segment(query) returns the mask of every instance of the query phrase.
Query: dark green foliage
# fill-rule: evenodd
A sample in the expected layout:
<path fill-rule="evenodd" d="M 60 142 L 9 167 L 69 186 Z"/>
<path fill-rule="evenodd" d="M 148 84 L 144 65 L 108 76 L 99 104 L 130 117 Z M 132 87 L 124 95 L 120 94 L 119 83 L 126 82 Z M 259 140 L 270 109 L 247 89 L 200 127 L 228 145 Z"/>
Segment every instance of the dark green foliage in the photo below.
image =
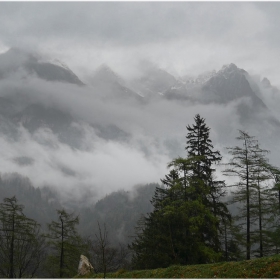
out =
<path fill-rule="evenodd" d="M 209 138 L 210 128 L 206 126 L 204 117 L 202 119 L 198 113 L 194 119 L 196 123 L 192 126 L 188 125 L 187 127 L 188 133 L 186 137 L 187 139 L 187 144 L 186 148 L 188 155 L 192 157 L 201 156 L 199 160 L 195 164 L 193 170 L 194 176 L 196 176 L 202 180 L 209 182 L 212 178 L 212 174 L 215 170 L 212 166 L 213 163 L 219 162 L 222 158 L 219 151 L 213 151 L 213 147 L 211 139 Z"/>
<path fill-rule="evenodd" d="M 173 160 L 169 165 L 171 169 L 169 174 L 162 180 L 163 186 L 157 187 L 154 195 L 151 201 L 154 207 L 154 211 L 144 218 L 142 224 L 142 231 L 138 231 L 135 241 L 131 244 L 130 248 L 134 251 L 133 264 L 135 268 L 147 268 L 166 267 L 172 264 L 188 264 L 214 262 L 218 260 L 222 255 L 220 246 L 219 235 L 220 224 L 222 218 L 226 219 L 230 216 L 226 206 L 219 200 L 225 193 L 223 189 L 225 183 L 213 181 L 213 175 L 215 170 L 211 165 L 221 160 L 220 152 L 216 151 L 212 151 L 213 147 L 209 138 L 209 128 L 205 125 L 204 120 L 198 114 L 195 119 L 196 124 L 192 127 L 188 126 L 187 144 L 188 156 L 186 159 L 180 157 Z"/>
<path fill-rule="evenodd" d="M 204 194 L 204 204 L 208 206 L 218 221 L 216 225 L 218 230 L 218 235 L 215 242 L 216 252 L 221 250 L 221 245 L 219 239 L 223 238 L 224 233 L 224 224 L 231 220 L 231 216 L 226 205 L 222 200 L 226 193 L 226 186 L 224 181 L 220 181 L 214 180 L 215 169 L 213 164 L 218 164 L 222 158 L 219 151 L 215 151 L 210 138 L 209 139 L 210 128 L 206 126 L 204 117 L 202 119 L 198 113 L 194 119 L 196 124 L 187 126 L 188 133 L 186 137 L 187 139 L 187 144 L 186 149 L 189 157 L 193 157 L 196 161 L 194 167 L 192 177 L 197 180 L 202 180 L 207 190 L 203 191 L 199 190 L 199 187 L 196 187 L 196 195 L 199 196 Z"/>
<path fill-rule="evenodd" d="M 5 198 L 3 203 L 0 204 L 0 263 L 1 261 L 0 270 L 0 276 L 6 278 L 29 278 L 36 276 L 36 272 L 40 266 L 44 256 L 44 240 L 39 233 L 40 226 L 33 220 L 26 217 L 23 213 L 23 206 L 18 204 L 16 197 Z"/>

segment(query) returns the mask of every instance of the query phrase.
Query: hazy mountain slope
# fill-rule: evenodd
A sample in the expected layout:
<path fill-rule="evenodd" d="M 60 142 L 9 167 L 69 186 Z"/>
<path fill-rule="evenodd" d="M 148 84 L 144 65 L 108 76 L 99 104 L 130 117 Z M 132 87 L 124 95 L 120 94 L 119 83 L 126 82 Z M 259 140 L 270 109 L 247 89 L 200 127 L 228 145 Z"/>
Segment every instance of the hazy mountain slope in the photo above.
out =
<path fill-rule="evenodd" d="M 158 184 L 149 184 L 141 186 L 135 187 L 130 191 L 118 191 L 107 195 L 101 199 L 91 208 L 81 209 L 80 215 L 81 221 L 80 230 L 86 235 L 90 235 L 94 238 L 94 233 L 97 233 L 98 221 L 102 227 L 105 222 L 109 234 L 110 240 L 116 245 L 120 242 L 125 244 L 130 243 L 135 235 L 135 228 L 139 219 L 144 215 L 152 211 L 153 208 L 150 201 Z"/>
<path fill-rule="evenodd" d="M 183 95 L 182 98 L 204 103 L 208 103 L 212 102 L 216 103 L 223 104 L 230 102 L 239 98 L 248 97 L 252 98 L 256 105 L 266 107 L 262 101 L 253 91 L 247 79 L 248 74 L 245 70 L 238 68 L 235 64 L 231 64 L 223 66 L 218 72 L 214 71 L 201 75 L 196 78 L 189 78 L 184 81 L 182 80 L 177 82 L 177 86 L 174 86 L 165 92 L 165 96 L 169 98 L 176 98 L 181 95 Z"/>
<path fill-rule="evenodd" d="M 158 95 L 162 95 L 164 92 L 177 83 L 177 79 L 172 75 L 166 71 L 146 61 L 140 64 L 140 68 L 142 72 L 139 78 L 136 78 L 129 82 L 130 86 L 138 92 L 143 96 L 147 98 L 155 97 Z"/>
<path fill-rule="evenodd" d="M 102 99 L 106 100 L 113 99 L 117 102 L 122 102 L 123 99 L 128 99 L 132 101 L 136 101 L 142 103 L 144 99 L 140 95 L 129 88 L 125 86 L 125 81 L 118 75 L 108 66 L 104 64 L 97 68 L 94 74 L 89 80 L 92 87 L 93 92 L 97 95 Z"/>
<path fill-rule="evenodd" d="M 185 134 L 185 126 L 192 123 L 194 115 L 198 113 L 205 118 L 211 129 L 214 145 L 226 155 L 226 146 L 235 145 L 235 138 L 238 134 L 238 129 L 242 129 L 257 137 L 265 148 L 275 151 L 270 155 L 276 165 L 279 160 L 277 155 L 280 149 L 277 140 L 280 136 L 278 105 L 280 101 L 280 92 L 266 80 L 262 82 L 234 64 L 227 65 L 218 71 L 213 71 L 193 77 L 176 78 L 166 71 L 147 63 L 142 68 L 134 88 L 130 89 L 131 84 L 107 66 L 102 64 L 88 80 L 90 85 L 80 86 L 69 68 L 49 62 L 58 70 L 61 66 L 71 80 L 51 71 L 58 80 L 46 77 L 33 65 L 47 66 L 37 56 L 13 49 L 0 56 L 0 135 L 2 162 L 1 168 L 3 172 L 16 172 L 28 177 L 39 186 L 50 185 L 64 195 L 64 200 L 69 201 L 73 204 L 86 200 L 86 205 L 103 196 L 107 191 L 128 190 L 134 185 L 141 183 L 157 182 L 165 175 L 167 163 L 177 156 L 184 156 Z M 150 93 L 140 95 L 142 89 Z"/>
<path fill-rule="evenodd" d="M 166 172 L 166 166 L 175 156 L 185 156 L 184 150 L 186 130 L 185 126 L 192 123 L 194 115 L 198 113 L 205 118 L 210 127 L 214 145 L 227 158 L 225 146 L 236 145 L 235 138 L 238 134 L 237 129 L 243 129 L 256 136 L 264 148 L 272 150 L 271 158 L 278 163 L 280 150 L 278 143 L 280 127 L 279 118 L 280 91 L 271 85 L 268 79 L 261 81 L 233 64 L 226 65 L 218 71 L 209 72 L 192 78 L 188 77 L 176 78 L 167 72 L 154 66 L 143 68 L 143 73 L 131 84 L 105 65 L 101 66 L 89 79 L 90 85 L 81 86 L 70 69 L 55 64 L 47 65 L 31 55 L 11 50 L 7 53 L 0 55 L 0 114 L 1 172 L 17 172 L 29 177 L 30 181 L 20 176 L 3 177 L 1 183 L 1 197 L 17 195 L 21 203 L 26 204 L 26 212 L 43 223 L 55 216 L 55 209 L 62 206 L 80 215 L 81 220 L 80 229 L 83 234 L 92 235 L 96 230 L 97 221 L 107 224 L 107 228 L 114 242 L 129 242 L 129 236 L 134 235 L 134 228 L 141 215 L 151 211 L 152 207 L 150 203 L 156 184 L 144 185 L 149 182 L 159 182 Z M 143 186 L 135 190 L 133 186 L 141 183 Z M 40 186 L 41 189 L 34 189 L 33 185 Z M 61 67 L 67 72 L 60 73 Z M 41 206 L 42 210 L 35 210 Z M 51 188 L 42 188 L 47 185 Z"/>
<path fill-rule="evenodd" d="M 57 133 L 62 129 L 70 126 L 73 119 L 70 114 L 58 110 L 51 107 L 46 107 L 40 104 L 32 104 L 27 106 L 24 110 L 16 114 L 13 118 L 15 122 L 20 123 L 25 127 L 32 133 L 33 132 L 41 127 L 47 127 L 51 129 Z"/>
<path fill-rule="evenodd" d="M 56 219 L 56 209 L 60 209 L 61 205 L 58 198 L 56 193 L 47 188 L 42 189 L 36 188 L 33 186 L 29 179 L 18 174 L 14 173 L 12 174 L 2 174 L 0 182 L 0 200 L 2 203 L 4 198 L 10 198 L 16 196 L 18 203 L 24 206 L 24 214 L 29 217 L 35 220 L 41 224 L 43 230 L 47 230 L 47 223 L 49 223 L 54 219 Z"/>
<path fill-rule="evenodd" d="M 155 190 L 156 184 L 151 184 L 135 187 L 131 192 L 120 191 L 112 193 L 101 199 L 95 204 L 88 206 L 82 204 L 78 205 L 74 205 L 69 202 L 60 203 L 60 195 L 46 186 L 42 189 L 34 187 L 28 178 L 19 175 L 15 173 L 13 174 L 2 174 L 0 182 L 0 203 L 5 198 L 10 198 L 14 196 L 18 199 L 18 203 L 24 205 L 24 213 L 29 217 L 34 219 L 41 224 L 43 230 L 47 230 L 47 224 L 57 219 L 56 210 L 64 208 L 69 212 L 74 212 L 74 214 L 79 216 L 80 220 L 79 228 L 80 232 L 83 236 L 92 236 L 94 239 L 94 234 L 97 233 L 97 221 L 101 226 L 105 223 L 108 230 L 111 242 L 117 245 L 120 241 L 125 244 L 129 243 L 135 232 L 135 227 L 141 215 L 145 215 L 152 210 L 152 206 L 150 202 Z"/>
<path fill-rule="evenodd" d="M 265 114 L 266 121 L 273 122 L 278 125 L 280 124 L 271 113 L 266 105 L 257 92 L 262 91 L 246 71 L 237 67 L 235 64 L 232 63 L 224 66 L 218 72 L 214 71 L 201 75 L 197 78 L 189 78 L 184 81 L 178 81 L 176 86 L 174 86 L 165 92 L 164 96 L 169 99 L 174 100 L 184 100 L 197 103 L 208 104 L 212 103 L 217 104 L 228 104 L 232 102 L 239 102 L 236 106 L 236 112 L 240 119 L 240 123 L 250 125 L 255 122 L 260 115 L 263 120 Z"/>
<path fill-rule="evenodd" d="M 41 79 L 49 81 L 54 81 L 65 82 L 79 85 L 83 85 L 83 82 L 67 67 L 61 64 L 60 65 L 54 64 L 50 62 L 44 62 L 34 55 L 26 52 L 22 50 L 16 48 L 12 48 L 6 52 L 0 55 L 0 78 L 6 78 L 12 75 L 18 75 L 23 78 L 27 78 L 31 74 L 35 75 Z"/>

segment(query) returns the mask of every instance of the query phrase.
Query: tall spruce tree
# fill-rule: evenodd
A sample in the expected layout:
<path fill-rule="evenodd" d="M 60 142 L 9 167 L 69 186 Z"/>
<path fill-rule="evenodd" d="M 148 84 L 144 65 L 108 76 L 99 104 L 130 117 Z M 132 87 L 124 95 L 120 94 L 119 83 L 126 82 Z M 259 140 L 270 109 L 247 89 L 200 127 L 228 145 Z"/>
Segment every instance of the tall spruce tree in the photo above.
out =
<path fill-rule="evenodd" d="M 144 226 L 130 247 L 134 250 L 133 263 L 134 267 L 144 269 L 162 267 L 166 267 L 172 264 L 189 264 L 213 262 L 219 259 L 220 254 L 215 251 L 213 237 L 215 237 L 217 232 L 217 220 L 211 211 L 203 202 L 203 195 L 193 198 L 194 188 L 189 176 L 183 177 L 182 174 L 189 174 L 194 160 L 178 158 L 173 165 L 174 169 L 162 180 L 164 184 L 161 189 L 158 187 L 152 200 L 154 207 L 154 211 L 145 218 Z M 204 183 L 201 181 L 200 191 L 206 190 Z"/>
<path fill-rule="evenodd" d="M 220 211 L 225 211 L 224 215 L 228 214 L 227 210 L 223 205 L 219 204 L 221 198 L 226 194 L 224 181 L 214 181 L 214 175 L 215 169 L 212 165 L 218 163 L 223 159 L 218 150 L 215 151 L 210 138 L 210 128 L 206 125 L 204 117 L 202 119 L 198 113 L 194 118 L 195 124 L 191 126 L 189 124 L 187 127 L 188 133 L 186 137 L 187 138 L 186 147 L 188 157 L 196 157 L 197 159 L 193 172 L 193 176 L 198 178 L 204 181 L 209 188 L 208 201 L 210 197 L 212 201 L 213 213 L 218 216 L 219 207 L 221 207 Z"/>
<path fill-rule="evenodd" d="M 171 264 L 185 264 L 204 263 L 216 261 L 221 257 L 221 252 L 218 238 L 219 220 L 219 216 L 222 211 L 224 215 L 229 215 L 226 206 L 218 200 L 223 195 L 223 191 L 217 196 L 218 191 L 224 184 L 218 185 L 213 182 L 214 169 L 211 165 L 221 159 L 219 152 L 212 151 L 213 147 L 209 138 L 209 129 L 205 124 L 204 120 L 198 114 L 195 119 L 197 123 L 192 127 L 188 126 L 189 133 L 187 137 L 189 146 L 187 146 L 188 154 L 187 158 L 176 158 L 167 166 L 172 169 L 169 174 L 162 180 L 163 185 L 156 189 L 155 195 L 151 201 L 155 210 L 144 219 L 144 226 L 130 247 L 134 250 L 133 263 L 136 268 L 148 268 L 165 267 Z M 211 199 L 215 192 L 215 206 Z"/>
<path fill-rule="evenodd" d="M 214 149 L 210 136 L 210 128 L 206 125 L 204 117 L 203 119 L 198 113 L 194 118 L 195 124 L 187 126 L 188 133 L 186 137 L 187 138 L 186 147 L 188 157 L 192 157 L 196 158 L 195 168 L 193 170 L 193 177 L 203 181 L 208 188 L 208 192 L 206 192 L 205 202 L 212 210 L 213 214 L 217 217 L 219 221 L 217 226 L 220 233 L 222 233 L 224 229 L 224 224 L 228 222 L 231 218 L 230 214 L 225 203 L 221 200 L 226 194 L 226 186 L 224 181 L 218 180 L 214 180 L 215 172 L 214 164 L 217 164 L 223 159 L 219 151 Z M 219 242 L 217 238 L 216 243 L 216 250 L 219 250 Z M 201 195 L 201 191 L 197 188 L 197 195 Z"/>
<path fill-rule="evenodd" d="M 187 144 L 186 148 L 188 156 L 199 156 L 202 158 L 197 162 L 193 171 L 195 176 L 196 176 L 208 183 L 211 180 L 212 174 L 215 170 L 212 166 L 213 163 L 218 163 L 222 158 L 219 151 L 213 151 L 213 147 L 212 142 L 209 136 L 210 132 L 210 128 L 206 126 L 205 119 L 201 118 L 199 114 L 197 114 L 194 119 L 195 120 L 195 124 L 191 126 L 189 124 L 187 127 L 188 133 L 186 137 L 187 139 Z"/>

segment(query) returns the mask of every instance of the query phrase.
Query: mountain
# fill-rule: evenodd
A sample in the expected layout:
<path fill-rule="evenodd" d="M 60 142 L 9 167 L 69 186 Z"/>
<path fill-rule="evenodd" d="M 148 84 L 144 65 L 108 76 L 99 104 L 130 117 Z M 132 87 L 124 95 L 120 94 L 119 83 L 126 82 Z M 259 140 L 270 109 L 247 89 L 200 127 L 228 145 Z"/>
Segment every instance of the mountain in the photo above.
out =
<path fill-rule="evenodd" d="M 0 183 L 0 202 L 2 203 L 4 198 L 10 198 L 16 196 L 18 203 L 24 206 L 24 214 L 29 217 L 35 220 L 41 224 L 43 230 L 47 230 L 47 224 L 56 218 L 56 209 L 60 209 L 62 206 L 59 201 L 57 194 L 49 188 L 45 187 L 41 189 L 34 187 L 31 182 L 27 177 L 24 177 L 19 174 L 15 173 L 6 174 L 1 174 Z"/>
<path fill-rule="evenodd" d="M 205 117 L 214 133 L 213 145 L 222 151 L 223 147 L 234 145 L 238 129 L 247 130 L 265 144 L 264 148 L 272 150 L 270 157 L 275 165 L 280 164 L 279 159 L 280 116 L 279 112 L 280 91 L 270 83 L 267 78 L 258 79 L 234 64 L 225 65 L 220 70 L 203 73 L 197 76 L 176 77 L 154 65 L 144 62 L 138 78 L 131 81 L 127 81 L 106 65 L 101 65 L 90 77 L 87 84 L 83 84 L 79 78 L 69 68 L 57 61 L 45 61 L 38 56 L 14 49 L 0 55 L 0 137 L 1 173 L 16 172 L 29 176 L 30 180 L 21 175 L 3 176 L 0 182 L 1 198 L 16 195 L 22 203 L 26 205 L 25 212 L 45 223 L 54 217 L 56 207 L 65 207 L 80 214 L 81 219 L 80 230 L 87 235 L 93 234 L 97 222 L 106 223 L 115 243 L 128 241 L 140 216 L 151 210 L 150 200 L 157 184 L 146 185 L 135 190 L 134 185 L 151 181 L 160 181 L 167 165 L 175 156 L 184 155 L 185 135 L 185 126 L 192 123 L 194 115 L 198 113 Z M 41 206 L 43 211 L 36 210 Z"/>
<path fill-rule="evenodd" d="M 97 84 L 105 84 L 120 85 L 124 85 L 125 83 L 125 81 L 118 75 L 106 64 L 101 64 L 96 70 L 91 80 L 92 85 Z"/>
<path fill-rule="evenodd" d="M 183 99 L 205 103 L 210 103 L 212 102 L 222 104 L 230 102 L 239 98 L 248 97 L 253 98 L 253 100 L 261 106 L 266 106 L 257 96 L 253 91 L 247 79 L 249 74 L 244 70 L 237 67 L 235 64 L 231 63 L 231 64 L 222 66 L 222 69 L 217 72 L 215 70 L 192 78 L 190 77 L 185 77 L 181 80 L 177 81 L 176 85 L 173 86 L 167 90 L 164 94 L 168 99 Z"/>
<path fill-rule="evenodd" d="M 240 123 L 249 124 L 255 123 L 258 117 L 265 118 L 267 119 L 263 121 L 273 122 L 280 127 L 280 123 L 274 116 L 262 99 L 261 92 L 262 91 L 254 79 L 243 69 L 238 68 L 235 64 L 231 63 L 232 64 L 225 65 L 218 71 L 207 72 L 197 77 L 185 77 L 177 81 L 176 85 L 173 86 L 164 93 L 164 97 L 170 100 L 180 100 L 197 103 L 206 104 L 215 104 L 224 105 L 232 102 L 236 102 L 237 114 L 240 119 Z M 266 79 L 262 83 L 267 87 L 269 85 Z"/>
<path fill-rule="evenodd" d="M 222 148 L 233 143 L 237 129 L 249 130 L 251 134 L 264 139 L 268 149 L 278 150 L 277 140 L 280 136 L 278 106 L 280 99 L 280 91 L 272 85 L 267 78 L 259 80 L 234 64 L 225 65 L 220 70 L 207 72 L 194 77 L 186 76 L 176 78 L 165 70 L 146 62 L 142 64 L 138 78 L 128 82 L 105 64 L 98 67 L 83 86 L 77 76 L 67 67 L 56 61 L 43 62 L 43 57 L 14 49 L 0 55 L 0 142 L 3 148 L 1 152 L 3 164 L 1 168 L 8 172 L 16 172 L 33 176 L 33 182 L 41 186 L 47 181 L 70 190 L 68 196 L 77 192 L 80 198 L 74 197 L 78 203 L 86 197 L 87 201 L 95 200 L 104 192 L 101 187 L 113 190 L 124 188 L 126 179 L 137 184 L 143 180 L 147 183 L 146 175 L 140 172 L 145 168 L 154 181 L 159 180 L 167 163 L 184 151 L 185 135 L 184 127 L 192 122 L 193 117 L 197 112 L 207 119 L 210 115 L 211 126 L 215 132 L 216 141 Z M 47 70 L 42 74 L 39 69 L 58 69 L 49 75 Z M 38 181 L 33 169 L 40 173 Z M 112 174 L 118 176 L 120 182 L 114 180 Z M 276 154 L 271 156 L 278 160 Z M 44 177 L 47 169 L 49 173 Z"/>
<path fill-rule="evenodd" d="M 252 98 L 255 106 L 266 107 L 262 100 L 260 99 L 252 89 L 248 81 L 248 74 L 245 70 L 238 68 L 235 64 L 231 63 L 231 64 L 223 66 L 221 70 L 211 77 L 207 81 L 202 84 L 202 89 L 205 94 L 212 93 L 213 97 L 213 101 L 220 103 L 227 103 L 231 101 L 239 98 L 248 97 Z"/>
<path fill-rule="evenodd" d="M 152 183 L 153 184 L 142 185 L 135 187 L 130 191 L 124 191 L 122 190 L 110 193 L 98 201 L 91 208 L 87 207 L 80 210 L 81 224 L 80 229 L 84 234 L 93 236 L 93 232 L 94 232 L 98 221 L 102 226 L 105 222 L 109 235 L 110 241 L 116 245 L 120 243 L 126 244 L 130 243 L 135 235 L 135 228 L 140 218 L 153 210 L 153 206 L 150 202 L 156 188 L 160 185 Z"/>
<path fill-rule="evenodd" d="M 48 81 L 56 82 L 62 82 L 80 85 L 84 85 L 84 83 L 66 66 L 61 63 L 57 63 L 45 62 L 41 60 L 41 58 L 17 48 L 11 48 L 6 52 L 0 55 L 0 78 L 4 79 L 12 75 L 19 75 L 24 78 L 26 78 L 30 75 L 34 75 L 41 79 Z"/>
<path fill-rule="evenodd" d="M 49 187 L 39 188 L 34 187 L 28 178 L 15 173 L 10 174 L 1 174 L 0 183 L 0 202 L 2 203 L 4 198 L 10 198 L 14 196 L 18 199 L 18 203 L 24 206 L 24 214 L 29 217 L 35 220 L 41 225 L 43 230 L 47 230 L 47 225 L 53 220 L 57 220 L 57 215 L 56 210 L 64 208 L 67 211 L 79 216 L 80 220 L 79 229 L 83 237 L 90 236 L 94 237 L 95 232 L 97 235 L 97 221 L 102 225 L 105 223 L 109 233 L 110 241 L 117 246 L 120 242 L 126 244 L 132 241 L 132 237 L 135 233 L 135 227 L 140 217 L 152 211 L 152 206 L 150 201 L 158 184 L 150 184 L 138 186 L 129 191 L 117 191 L 105 196 L 95 203 L 88 205 L 83 204 L 77 205 L 70 202 L 65 202 L 61 203 L 59 194 Z"/>
<path fill-rule="evenodd" d="M 67 87 L 62 90 L 77 92 L 77 88 L 71 88 L 71 85 L 86 86 L 68 67 L 56 59 L 48 62 L 42 56 L 35 54 L 16 48 L 12 48 L 0 55 L 0 82 L 10 81 L 10 86 L 5 86 L 2 90 L 0 98 L 0 132 L 2 135 L 9 136 L 14 140 L 19 136 L 17 128 L 21 125 L 33 134 L 40 129 L 48 129 L 57 136 L 60 141 L 74 148 L 82 149 L 83 143 L 84 132 L 79 127 L 84 121 L 80 118 L 74 115 L 65 108 L 50 105 L 40 101 L 41 90 L 36 83 L 26 83 L 27 79 L 31 81 L 35 77 L 49 83 L 50 87 L 46 84 L 43 85 L 46 92 L 56 90 L 56 85 L 52 82 L 61 82 Z M 124 86 L 125 82 L 106 65 L 102 65 L 96 72 L 92 80 L 94 92 L 99 97 L 119 100 L 121 102 L 125 99 L 141 101 L 142 97 Z M 129 136 L 126 132 L 122 130 L 115 124 L 101 125 L 93 118 L 88 125 L 96 130 L 97 135 L 105 139 L 123 139 Z M 34 98 L 30 92 L 34 92 L 38 97 Z M 40 143 L 49 145 L 52 143 Z"/>
<path fill-rule="evenodd" d="M 146 98 L 150 97 L 154 97 L 158 95 L 162 95 L 164 92 L 177 83 L 177 79 L 172 75 L 166 71 L 146 61 L 142 61 L 140 64 L 140 68 L 142 72 L 141 77 L 134 79 L 130 82 L 130 86 L 140 94 Z"/>
<path fill-rule="evenodd" d="M 114 99 L 118 102 L 122 102 L 122 100 L 127 100 L 139 102 L 143 102 L 142 96 L 137 93 L 129 88 L 125 85 L 125 81 L 118 75 L 108 66 L 105 64 L 103 64 L 97 68 L 93 76 L 89 80 L 92 87 L 93 92 L 104 100 L 110 99 Z"/>

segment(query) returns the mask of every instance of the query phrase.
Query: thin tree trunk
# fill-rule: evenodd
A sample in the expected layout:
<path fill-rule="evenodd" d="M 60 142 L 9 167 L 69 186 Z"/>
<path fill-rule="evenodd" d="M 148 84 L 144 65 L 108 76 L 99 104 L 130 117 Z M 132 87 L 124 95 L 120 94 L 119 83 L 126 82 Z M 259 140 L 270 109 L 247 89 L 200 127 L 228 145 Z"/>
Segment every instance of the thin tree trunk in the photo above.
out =
<path fill-rule="evenodd" d="M 247 234 L 246 251 L 246 256 L 247 260 L 250 260 L 250 203 L 249 186 L 249 169 L 248 156 L 248 152 L 247 143 L 245 139 L 245 145 L 246 151 L 245 149 L 246 165 L 246 200 L 247 206 L 246 204 L 247 216 Z"/>
<path fill-rule="evenodd" d="M 260 246 L 260 257 L 263 257 L 263 243 L 262 226 L 262 214 L 261 201 L 261 197 L 259 181 L 258 179 L 258 192 L 259 208 L 259 230 Z"/>
<path fill-rule="evenodd" d="M 10 257 L 10 265 L 9 274 L 9 278 L 14 278 L 14 239 L 15 223 L 15 216 L 13 213 L 12 224 L 12 236 L 11 240 Z"/>
<path fill-rule="evenodd" d="M 64 229 L 63 225 L 64 226 L 62 218 L 60 219 L 61 221 L 62 226 L 61 229 L 61 247 L 60 262 L 60 278 L 64 277 L 63 276 L 63 264 L 64 266 L 63 262 L 64 260 L 63 261 L 64 253 Z"/>
<path fill-rule="evenodd" d="M 227 227 L 225 222 L 225 253 L 226 261 L 228 261 L 228 253 L 227 238 Z"/>

